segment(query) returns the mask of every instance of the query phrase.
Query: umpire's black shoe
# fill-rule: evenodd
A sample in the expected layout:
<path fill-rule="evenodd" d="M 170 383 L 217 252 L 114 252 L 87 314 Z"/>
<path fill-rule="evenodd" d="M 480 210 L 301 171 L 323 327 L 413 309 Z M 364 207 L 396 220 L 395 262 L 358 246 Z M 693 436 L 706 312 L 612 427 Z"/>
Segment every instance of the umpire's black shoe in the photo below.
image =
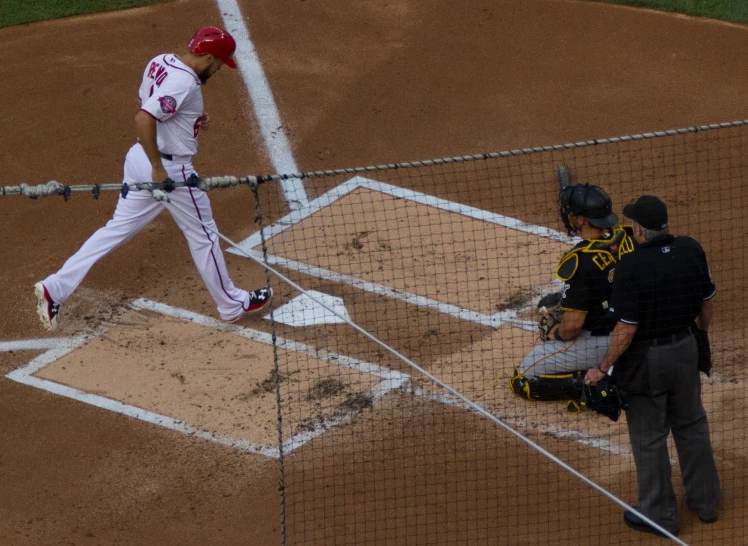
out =
<path fill-rule="evenodd" d="M 699 513 L 699 511 L 693 507 L 689 505 L 686 500 L 687 507 L 696 514 L 701 522 L 706 524 L 710 524 L 714 523 L 718 521 L 718 517 L 717 512 L 715 507 L 713 513 L 708 511 L 705 513 Z"/>
<path fill-rule="evenodd" d="M 624 521 L 626 525 L 635 530 L 642 532 L 651 533 L 661 537 L 668 538 L 665 534 L 650 525 L 630 510 L 627 510 L 624 514 Z M 673 536 L 678 536 L 679 530 L 668 530 Z M 633 507 L 638 511 L 639 507 Z"/>
<path fill-rule="evenodd" d="M 718 517 L 716 513 L 714 515 L 710 515 L 706 516 L 699 513 L 692 509 L 697 514 L 698 518 L 701 522 L 706 524 L 710 524 L 714 523 L 718 521 Z"/>

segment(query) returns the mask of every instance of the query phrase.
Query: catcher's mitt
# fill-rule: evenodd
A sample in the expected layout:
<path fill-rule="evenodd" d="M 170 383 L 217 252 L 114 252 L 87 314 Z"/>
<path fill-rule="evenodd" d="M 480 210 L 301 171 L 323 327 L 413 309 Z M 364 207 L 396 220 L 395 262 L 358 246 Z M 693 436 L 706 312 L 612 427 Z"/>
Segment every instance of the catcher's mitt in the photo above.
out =
<path fill-rule="evenodd" d="M 538 327 L 540 334 L 541 341 L 550 341 L 549 333 L 552 328 L 557 324 L 561 322 L 561 318 L 564 312 L 561 308 L 561 292 L 548 294 L 541 298 L 537 305 L 539 316 L 538 323 Z"/>

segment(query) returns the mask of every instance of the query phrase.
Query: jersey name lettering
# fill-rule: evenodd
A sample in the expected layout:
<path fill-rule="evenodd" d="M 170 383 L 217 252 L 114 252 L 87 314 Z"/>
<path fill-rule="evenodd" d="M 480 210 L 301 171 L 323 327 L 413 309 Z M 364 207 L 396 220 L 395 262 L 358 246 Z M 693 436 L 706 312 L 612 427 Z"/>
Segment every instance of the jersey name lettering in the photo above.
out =
<path fill-rule="evenodd" d="M 619 251 L 619 258 L 626 254 L 630 253 L 634 251 L 634 247 L 633 242 L 630 237 L 626 237 L 622 242 Z"/>
<path fill-rule="evenodd" d="M 593 262 L 597 265 L 600 270 L 604 270 L 610 265 L 615 263 L 615 259 L 613 258 L 611 254 L 607 253 L 599 252 L 592 258 Z"/>
<path fill-rule="evenodd" d="M 633 252 L 634 248 L 632 241 L 628 237 L 624 237 L 620 244 L 613 244 L 609 245 L 609 252 L 601 251 L 595 252 L 592 261 L 597 265 L 600 270 L 604 270 L 617 262 L 616 258 L 613 253 L 617 251 L 619 260 L 624 255 Z"/>
<path fill-rule="evenodd" d="M 168 73 L 165 68 L 156 62 L 152 62 L 149 69 L 148 77 L 155 80 L 155 84 L 158 88 L 160 86 L 168 75 Z"/>

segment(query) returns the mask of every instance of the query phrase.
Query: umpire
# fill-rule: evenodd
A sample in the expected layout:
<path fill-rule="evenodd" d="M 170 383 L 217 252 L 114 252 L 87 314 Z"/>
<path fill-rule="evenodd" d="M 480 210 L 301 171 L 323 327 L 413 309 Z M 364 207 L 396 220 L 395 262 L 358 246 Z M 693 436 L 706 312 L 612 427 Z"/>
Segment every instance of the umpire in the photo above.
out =
<path fill-rule="evenodd" d="M 671 468 L 667 445 L 668 434 L 672 431 L 679 460 L 687 504 L 705 524 L 717 521 L 717 505 L 722 497 L 711 445 L 707 416 L 701 401 L 701 384 L 699 372 L 699 351 L 695 334 L 697 328 L 703 332 L 708 331 L 713 313 L 713 298 L 716 292 L 702 247 L 692 238 L 683 236 L 675 237 L 669 234 L 667 208 L 657 197 L 645 195 L 623 208 L 624 215 L 633 221 L 634 238 L 641 245 L 621 262 L 616 269 L 610 310 L 619 316 L 610 346 L 599 367 L 587 373 L 587 382 L 595 385 L 615 362 L 613 376 L 621 389 L 629 393 L 629 404 L 626 413 L 631 444 L 637 471 L 638 511 L 674 534 L 678 533 L 677 504 L 671 481 Z M 628 510 L 624 515 L 626 525 L 642 532 L 661 533 Z"/>

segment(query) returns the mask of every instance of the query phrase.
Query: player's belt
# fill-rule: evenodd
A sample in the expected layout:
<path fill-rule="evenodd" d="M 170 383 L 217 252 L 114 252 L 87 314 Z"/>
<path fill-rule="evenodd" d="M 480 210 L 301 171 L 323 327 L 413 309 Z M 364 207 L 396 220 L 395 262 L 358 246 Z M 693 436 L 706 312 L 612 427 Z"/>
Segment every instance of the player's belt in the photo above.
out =
<path fill-rule="evenodd" d="M 179 163 L 187 163 L 191 162 L 194 156 L 192 155 L 177 155 L 164 153 L 159 151 L 160 157 L 167 161 L 171 161 Z"/>
<path fill-rule="evenodd" d="M 679 332 L 663 337 L 646 340 L 651 346 L 656 346 L 667 345 L 675 343 L 682 340 L 691 335 L 691 331 L 688 327 Z"/>

